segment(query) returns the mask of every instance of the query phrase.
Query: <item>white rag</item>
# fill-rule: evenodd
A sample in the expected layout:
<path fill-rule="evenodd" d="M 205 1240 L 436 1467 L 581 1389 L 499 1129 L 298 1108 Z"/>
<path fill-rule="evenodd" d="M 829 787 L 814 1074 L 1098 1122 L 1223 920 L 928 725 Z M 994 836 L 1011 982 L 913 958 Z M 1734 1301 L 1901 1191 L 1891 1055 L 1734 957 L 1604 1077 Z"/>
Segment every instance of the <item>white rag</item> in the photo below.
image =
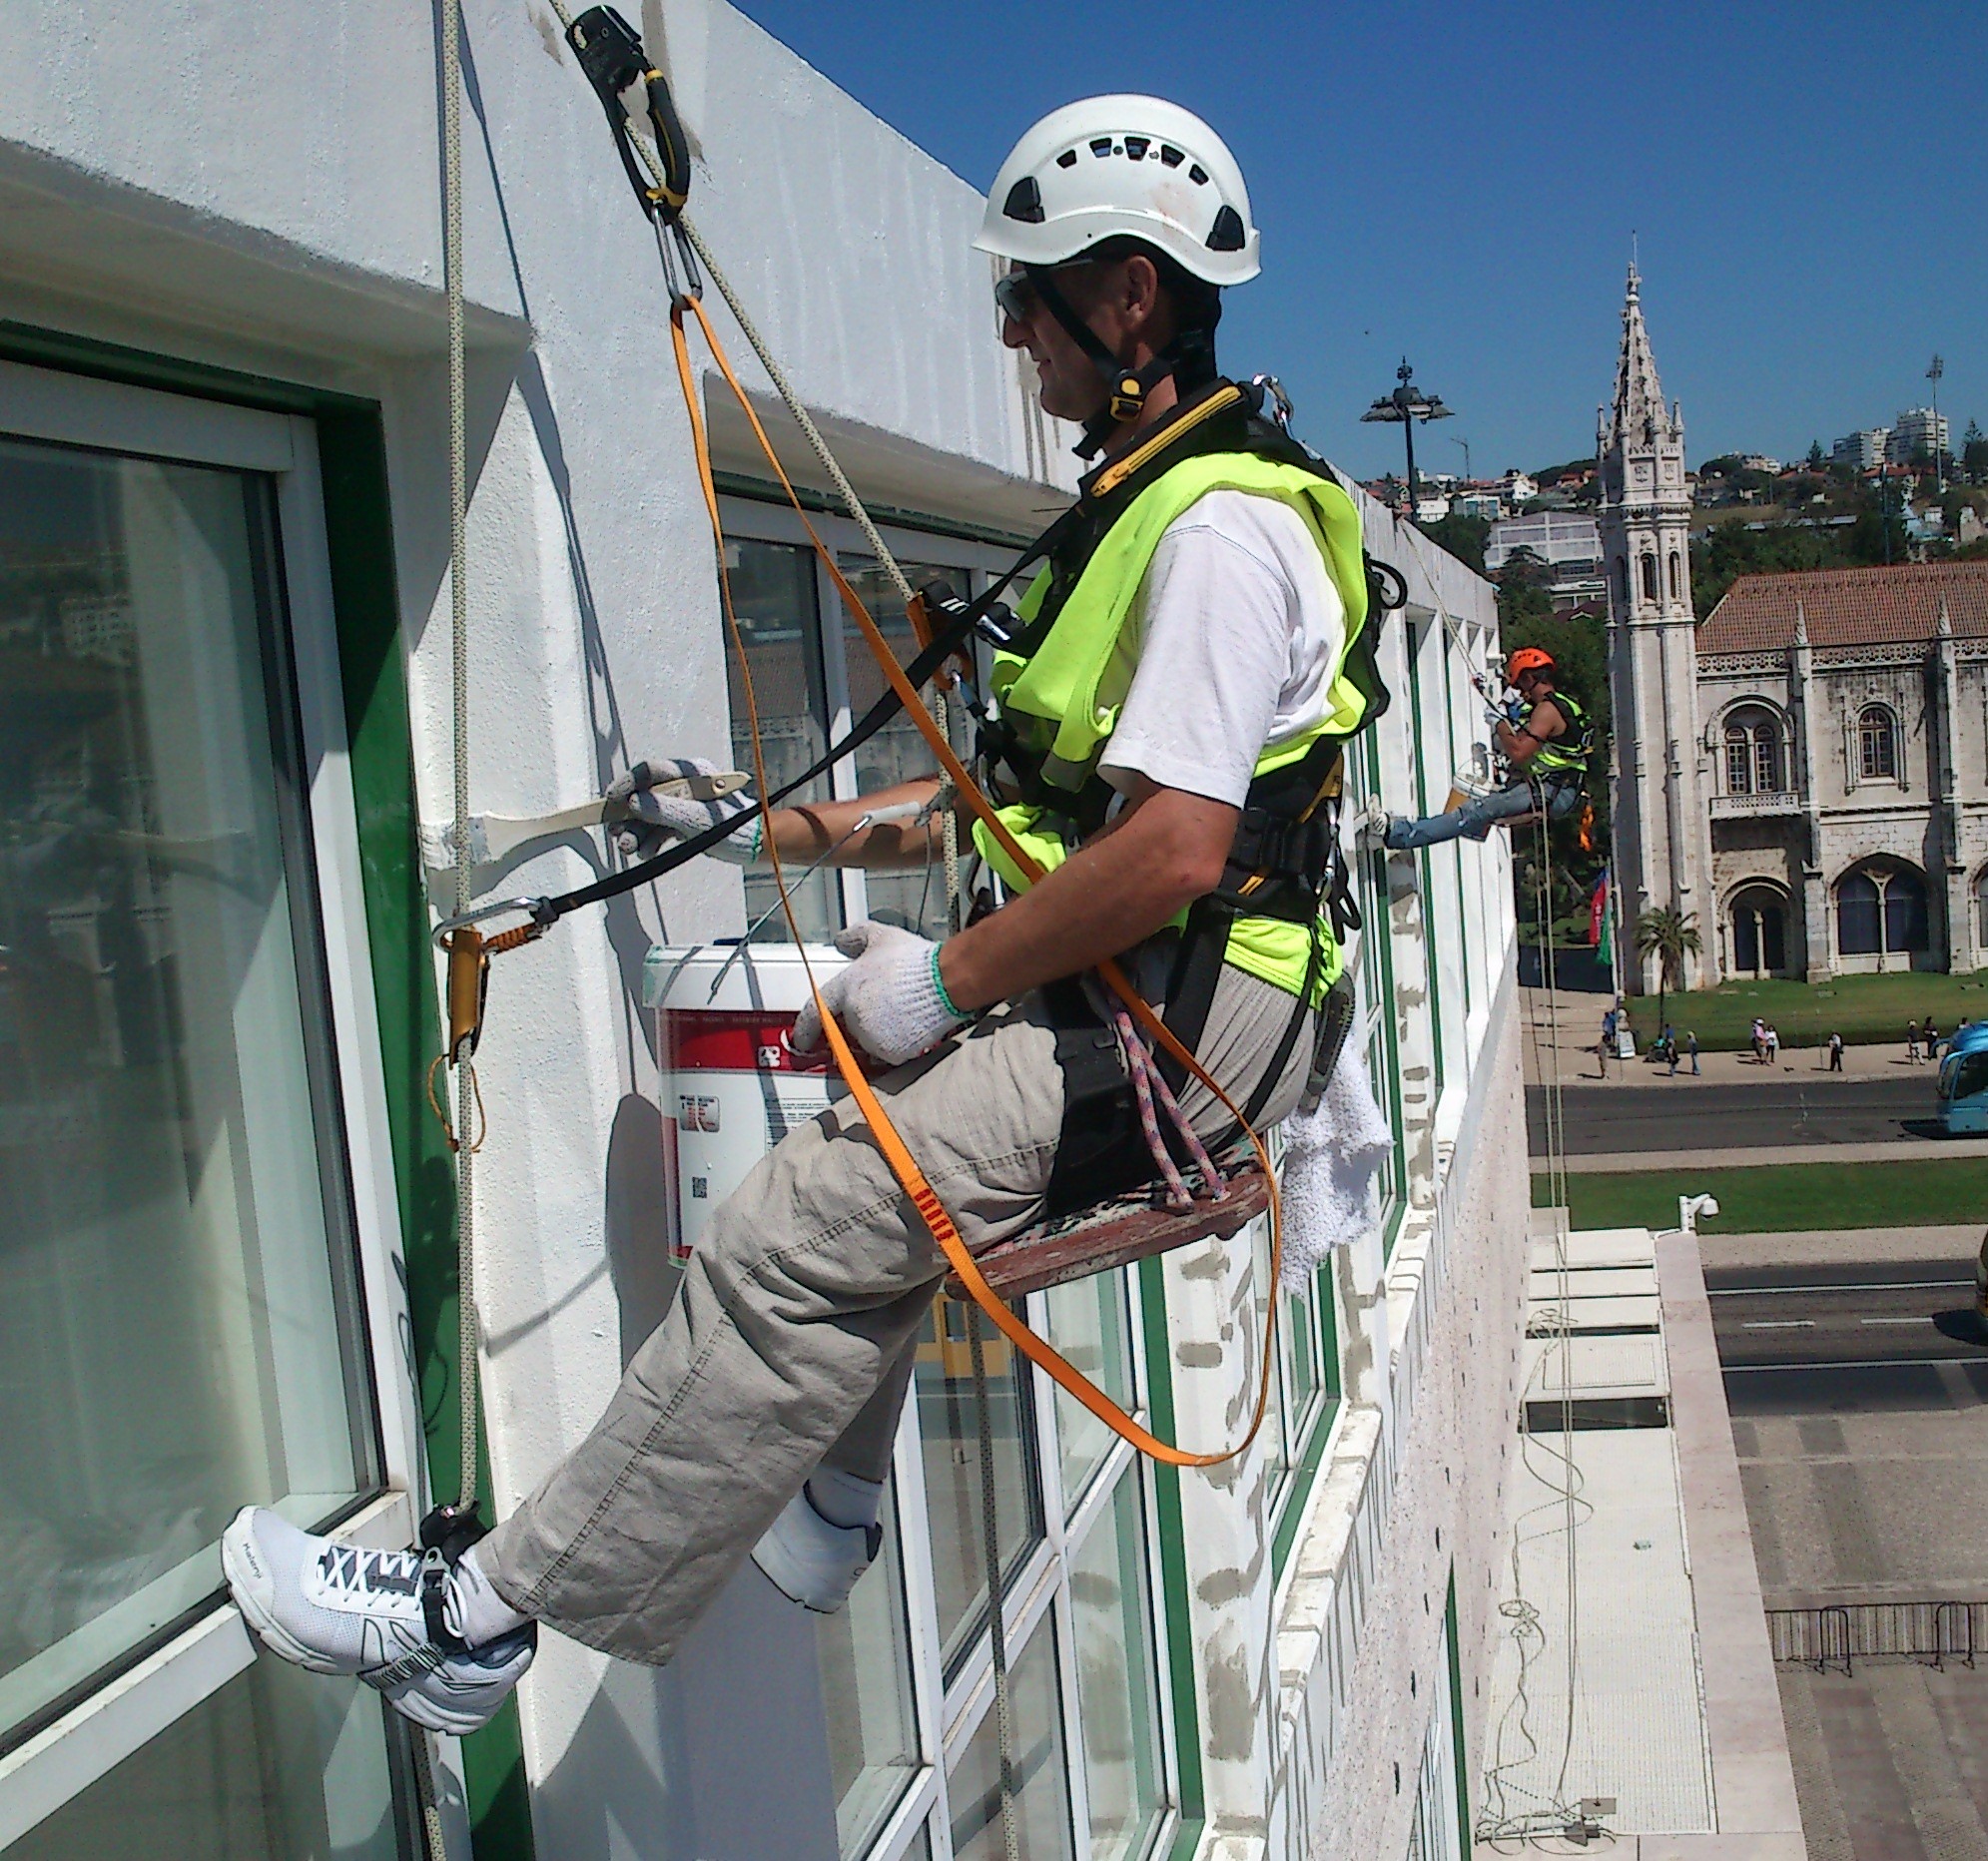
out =
<path fill-rule="evenodd" d="M 1282 1289 L 1299 1293 L 1329 1254 L 1366 1232 L 1377 1218 L 1376 1176 L 1393 1144 L 1392 1132 L 1376 1104 L 1364 1052 L 1350 1041 L 1342 1047 L 1322 1095 L 1303 1102 L 1285 1122 L 1281 1185 L 1283 1224 Z"/>

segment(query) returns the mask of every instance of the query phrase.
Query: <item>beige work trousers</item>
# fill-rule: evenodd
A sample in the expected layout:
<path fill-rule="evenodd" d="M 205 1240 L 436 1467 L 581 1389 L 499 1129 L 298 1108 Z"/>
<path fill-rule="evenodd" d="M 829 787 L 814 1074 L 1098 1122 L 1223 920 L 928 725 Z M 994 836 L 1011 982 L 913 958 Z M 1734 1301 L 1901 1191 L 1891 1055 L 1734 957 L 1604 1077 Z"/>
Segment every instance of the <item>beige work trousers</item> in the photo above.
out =
<path fill-rule="evenodd" d="M 636 1352 L 601 1422 L 478 1551 L 482 1570 L 511 1605 L 590 1646 L 640 1663 L 664 1664 L 767 1528 L 821 1462 L 882 1481 L 925 1314 L 947 1265 L 853 1104 L 845 1099 L 777 1145 L 720 1209 L 664 1320 Z M 879 1082 L 879 1094 L 971 1250 L 994 1245 L 1039 1217 L 1065 1100 L 1053 1033 L 1038 995 L 1029 994 Z M 1294 1004 L 1288 993 L 1225 965 L 1197 1055 L 1239 1104 L 1253 1091 L 1288 1027 Z M 1264 1125 L 1285 1117 L 1303 1090 L 1312 1045 L 1309 1019 L 1261 1115 Z M 1207 1090 L 1190 1082 L 1182 1108 L 1205 1139 L 1226 1133 L 1231 1118 Z"/>

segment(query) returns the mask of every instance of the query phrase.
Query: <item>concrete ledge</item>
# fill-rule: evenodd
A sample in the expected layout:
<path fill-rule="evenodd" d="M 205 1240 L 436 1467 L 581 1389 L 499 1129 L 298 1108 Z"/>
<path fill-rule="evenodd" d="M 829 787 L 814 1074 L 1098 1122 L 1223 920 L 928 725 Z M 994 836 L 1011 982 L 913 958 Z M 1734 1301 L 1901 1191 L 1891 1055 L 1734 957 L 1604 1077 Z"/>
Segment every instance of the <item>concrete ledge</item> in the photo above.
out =
<path fill-rule="evenodd" d="M 1695 1236 L 1671 1233 L 1657 1238 L 1656 1253 L 1671 1384 L 1671 1407 L 1703 1676 L 1705 1718 L 1718 1834 L 1639 1838 L 1639 1861 L 1720 1856 L 1803 1857 L 1806 1852 L 1747 1517 Z"/>

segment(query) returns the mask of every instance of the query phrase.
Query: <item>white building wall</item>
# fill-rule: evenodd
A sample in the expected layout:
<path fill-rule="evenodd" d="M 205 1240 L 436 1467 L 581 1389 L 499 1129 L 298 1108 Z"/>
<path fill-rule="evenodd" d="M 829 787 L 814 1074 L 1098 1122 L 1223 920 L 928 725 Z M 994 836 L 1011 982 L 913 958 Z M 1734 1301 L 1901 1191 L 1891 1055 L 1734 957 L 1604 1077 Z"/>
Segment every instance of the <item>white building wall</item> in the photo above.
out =
<path fill-rule="evenodd" d="M 1411 1204 L 1388 1259 L 1375 1235 L 1339 1258 L 1345 1401 L 1280 1587 L 1249 1501 L 1250 1464 L 1186 1482 L 1211 1855 L 1394 1854 L 1404 1845 L 1448 1569 L 1456 1566 L 1471 1734 L 1523 1281 L 1525 1193 L 1508 860 L 1499 841 L 1434 860 L 1428 898 L 1406 876 L 1370 933 L 1395 940 Z M 0 19 L 0 313 L 15 320 L 376 399 L 384 413 L 421 813 L 445 818 L 450 784 L 444 352 L 434 44 L 429 16 L 377 0 L 277 0 L 244 22 L 185 0 L 136 12 L 122 0 L 82 0 L 63 14 L 16 8 Z M 468 0 L 465 136 L 470 467 L 471 789 L 477 812 L 520 815 L 580 801 L 640 755 L 729 755 L 713 554 L 675 383 L 655 253 L 608 148 L 597 108 L 541 5 Z M 1017 529 L 1072 482 L 1066 439 L 1034 410 L 993 326 L 987 262 L 969 249 L 981 198 L 718 0 L 647 0 L 638 23 L 666 61 L 699 156 L 695 210 L 794 381 L 873 495 L 943 516 Z M 480 1064 L 492 1130 L 477 1171 L 484 1388 L 499 1510 L 508 1510 L 585 1431 L 667 1299 L 655 1059 L 634 986 L 651 940 L 735 932 L 743 923 L 737 876 L 707 861 L 499 964 Z M 521 1705 L 539 1851 L 551 1857 L 832 1853 L 813 1648 L 733 1594 L 668 1671 L 620 1667 L 548 1635 Z M 1370 547 L 1404 568 L 1425 659 L 1435 789 L 1454 757 L 1441 694 L 1458 669 L 1441 610 L 1484 658 L 1496 645 L 1490 589 L 1447 556 L 1405 552 L 1385 511 L 1364 502 Z M 1182 1437 L 1216 1441 L 1231 1432 L 1236 1356 L 1200 1383 L 1178 1365 Z M 1402 798 L 1412 728 L 1401 617 L 1391 623 L 1384 793 Z M 589 856 L 561 847 L 509 873 L 505 891 L 551 892 L 593 876 Z M 1240 1289 L 1167 1264 L 1183 1318 Z M 720 464 L 748 468 L 735 418 L 713 414 Z M 749 386 L 766 383 L 716 309 Z"/>

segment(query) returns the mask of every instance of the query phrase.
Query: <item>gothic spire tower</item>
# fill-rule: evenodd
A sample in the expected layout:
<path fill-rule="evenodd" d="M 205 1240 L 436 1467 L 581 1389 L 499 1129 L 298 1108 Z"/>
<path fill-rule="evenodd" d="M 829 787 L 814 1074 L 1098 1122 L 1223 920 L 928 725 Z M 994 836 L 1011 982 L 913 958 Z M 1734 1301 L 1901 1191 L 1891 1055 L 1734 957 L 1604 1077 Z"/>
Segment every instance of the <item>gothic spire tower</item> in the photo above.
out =
<path fill-rule="evenodd" d="M 1694 616 L 1691 603 L 1688 546 L 1690 498 L 1685 479 L 1681 407 L 1664 401 L 1644 317 L 1639 271 L 1633 262 L 1628 275 L 1622 340 L 1613 401 L 1599 411 L 1598 446 L 1602 499 L 1598 520 L 1609 579 L 1608 651 L 1614 712 L 1615 861 L 1628 929 L 1648 909 L 1671 909 L 1695 920 L 1706 953 L 1686 965 L 1687 987 L 1717 979 L 1705 773 L 1699 754 Z M 1624 962 L 1635 991 L 1656 986 L 1655 969 L 1633 955 L 1633 935 Z"/>

